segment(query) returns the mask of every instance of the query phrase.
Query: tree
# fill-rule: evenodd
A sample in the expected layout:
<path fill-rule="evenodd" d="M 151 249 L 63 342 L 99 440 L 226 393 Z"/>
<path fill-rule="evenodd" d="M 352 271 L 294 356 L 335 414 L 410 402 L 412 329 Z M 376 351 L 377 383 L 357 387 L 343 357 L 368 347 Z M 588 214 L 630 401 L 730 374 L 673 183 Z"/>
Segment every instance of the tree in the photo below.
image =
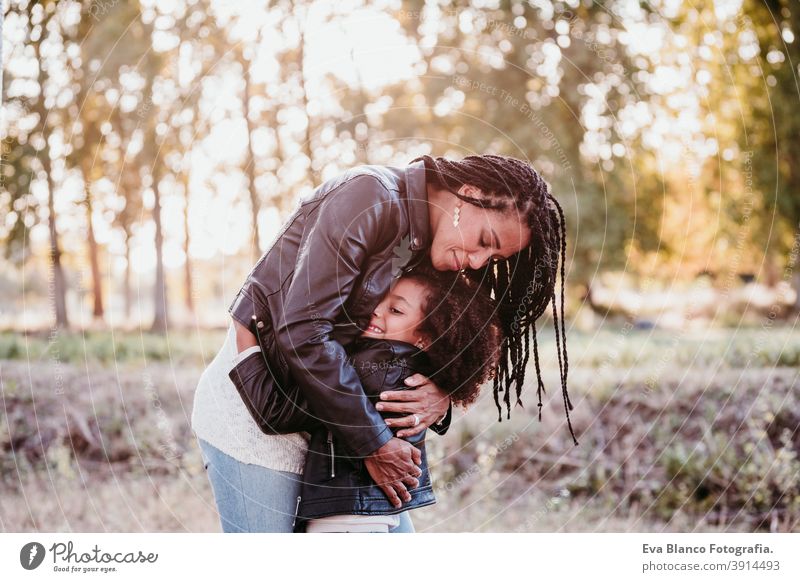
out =
<path fill-rule="evenodd" d="M 244 162 L 244 170 L 251 209 L 252 239 L 252 253 L 254 260 L 261 255 L 260 243 L 261 239 L 258 217 L 261 209 L 260 197 L 256 189 L 256 157 L 253 150 L 253 134 L 255 130 L 254 115 L 251 111 L 251 99 L 255 90 L 251 70 L 251 59 L 246 57 L 246 53 L 253 54 L 252 46 L 245 49 L 240 42 L 234 49 L 235 60 L 241 68 L 243 80 L 242 111 L 246 126 L 246 154 Z"/>
<path fill-rule="evenodd" d="M 53 289 L 53 304 L 56 328 L 69 328 L 66 300 L 67 285 L 62 264 L 62 254 L 57 225 L 55 205 L 55 185 L 53 177 L 50 140 L 60 120 L 60 116 L 52 115 L 45 96 L 51 84 L 50 67 L 56 64 L 44 60 L 42 45 L 49 35 L 51 22 L 54 27 L 58 26 L 57 12 L 59 7 L 55 1 L 46 1 L 31 5 L 26 3 L 18 8 L 27 11 L 29 25 L 27 44 L 33 46 L 38 72 L 36 80 L 39 88 L 39 93 L 30 106 L 37 119 L 37 124 L 30 138 L 41 166 L 42 176 L 47 187 L 48 226 L 50 243 L 49 258 Z"/>
<path fill-rule="evenodd" d="M 394 102 L 382 125 L 407 141 L 423 140 L 435 145 L 434 155 L 462 156 L 477 153 L 500 153 L 528 160 L 544 175 L 567 213 L 574 283 L 588 284 L 599 268 L 621 268 L 627 261 L 625 249 L 633 239 L 650 245 L 657 237 L 657 224 L 644 220 L 634 195 L 636 174 L 619 157 L 601 156 L 585 147 L 591 134 L 611 152 L 611 144 L 623 141 L 612 122 L 598 129 L 584 125 L 587 106 L 597 106 L 598 114 L 613 119 L 616 111 L 636 98 L 636 82 L 623 76 L 630 64 L 618 37 L 623 24 L 612 18 L 606 6 L 580 4 L 576 9 L 563 2 L 554 2 L 552 11 L 523 2 L 491 8 L 468 6 L 455 10 L 416 0 L 405 0 L 396 17 L 420 50 L 424 66 L 417 80 L 384 90 Z M 441 26 L 429 25 L 439 19 Z"/>
<path fill-rule="evenodd" d="M 91 8 L 91 2 L 80 3 L 81 13 L 79 21 L 67 34 L 65 41 L 79 48 L 79 59 L 68 58 L 70 76 L 73 82 L 76 99 L 73 107 L 75 123 L 72 127 L 73 144 L 71 152 L 67 156 L 67 165 L 78 169 L 82 179 L 84 195 L 82 203 L 85 210 L 87 249 L 92 277 L 93 303 L 93 318 L 102 321 L 104 314 L 102 284 L 99 262 L 99 249 L 96 239 L 94 221 L 94 203 L 92 189 L 96 180 L 103 176 L 103 169 L 99 165 L 102 159 L 101 151 L 103 146 L 102 134 L 100 130 L 101 116 L 107 115 L 104 99 L 92 91 L 94 87 L 90 84 L 92 56 L 87 50 L 91 46 L 86 42 L 91 26 L 89 16 Z"/>
<path fill-rule="evenodd" d="M 786 257 L 784 273 L 791 274 L 791 281 L 796 294 L 794 310 L 800 312 L 800 209 L 800 122 L 796 111 L 800 103 L 800 85 L 797 68 L 800 64 L 800 28 L 800 6 L 787 0 L 746 0 L 741 8 L 747 17 L 745 30 L 754 32 L 758 45 L 756 63 L 757 79 L 760 85 L 759 97 L 749 100 L 752 108 L 748 126 L 743 129 L 743 138 L 748 140 L 753 152 L 754 178 L 763 190 L 766 216 L 778 218 L 777 222 L 769 221 L 769 232 L 773 235 L 767 243 Z"/>

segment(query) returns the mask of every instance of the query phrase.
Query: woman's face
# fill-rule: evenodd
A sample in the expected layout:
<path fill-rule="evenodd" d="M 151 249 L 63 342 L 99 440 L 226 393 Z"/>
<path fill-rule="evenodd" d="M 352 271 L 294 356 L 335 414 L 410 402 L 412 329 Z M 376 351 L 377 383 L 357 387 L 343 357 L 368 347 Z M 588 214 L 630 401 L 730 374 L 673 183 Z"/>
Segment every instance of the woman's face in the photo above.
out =
<path fill-rule="evenodd" d="M 432 233 L 430 256 L 433 267 L 440 271 L 448 270 L 477 269 L 483 267 L 492 259 L 505 259 L 526 247 L 530 241 L 530 231 L 527 225 L 522 222 L 523 217 L 513 212 L 505 213 L 494 210 L 484 209 L 459 199 L 451 193 L 444 190 L 437 190 L 428 185 L 430 218 Z M 457 193 L 475 198 L 486 198 L 479 189 L 469 185 L 463 185 Z M 453 214 L 457 205 L 460 209 L 460 218 L 457 226 L 453 226 Z"/>
<path fill-rule="evenodd" d="M 425 286 L 412 279 L 401 278 L 395 281 L 391 289 L 374 310 L 370 323 L 366 331 L 362 332 L 362 337 L 397 340 L 415 344 L 421 340 L 425 346 L 423 337 L 415 331 L 424 319 L 423 307 L 425 299 Z"/>

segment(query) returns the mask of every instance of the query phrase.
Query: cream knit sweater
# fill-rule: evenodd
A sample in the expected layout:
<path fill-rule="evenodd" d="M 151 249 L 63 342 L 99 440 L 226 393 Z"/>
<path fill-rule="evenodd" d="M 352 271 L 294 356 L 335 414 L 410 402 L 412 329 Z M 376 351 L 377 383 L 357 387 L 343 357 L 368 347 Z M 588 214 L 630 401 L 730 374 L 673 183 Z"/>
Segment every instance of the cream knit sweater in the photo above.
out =
<path fill-rule="evenodd" d="M 191 420 L 191 426 L 197 437 L 206 441 L 218 449 L 241 462 L 302 475 L 308 446 L 307 433 L 298 433 L 287 435 L 266 435 L 258 427 L 246 408 L 228 374 L 232 368 L 237 354 L 235 330 L 231 322 L 224 344 L 215 357 L 201 375 L 195 395 Z"/>

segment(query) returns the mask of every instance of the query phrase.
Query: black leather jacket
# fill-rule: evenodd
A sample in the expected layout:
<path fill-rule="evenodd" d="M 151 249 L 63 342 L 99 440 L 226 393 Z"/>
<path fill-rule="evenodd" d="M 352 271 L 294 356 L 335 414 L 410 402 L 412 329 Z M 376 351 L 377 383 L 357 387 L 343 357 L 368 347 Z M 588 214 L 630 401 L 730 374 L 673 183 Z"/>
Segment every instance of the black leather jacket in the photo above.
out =
<path fill-rule="evenodd" d="M 299 409 L 307 409 L 315 421 L 323 424 L 356 455 L 367 456 L 392 439 L 392 433 L 365 394 L 359 378 L 343 347 L 358 337 L 370 321 L 373 309 L 388 291 L 393 277 L 399 274 L 396 255 L 405 252 L 412 256 L 406 267 L 412 266 L 427 254 L 430 244 L 429 220 L 424 166 L 421 160 L 404 168 L 372 165 L 357 166 L 322 184 L 308 197 L 302 200 L 271 246 L 257 262 L 229 308 L 230 315 L 255 333 L 263 350 L 239 363 L 230 374 L 250 413 L 264 433 L 275 434 L 308 430 L 311 426 L 298 426 L 293 414 Z M 270 374 L 262 373 L 251 358 L 263 357 Z"/>
<path fill-rule="evenodd" d="M 334 515 L 389 515 L 432 504 L 436 502 L 429 474 L 424 443 L 426 431 L 405 439 L 420 449 L 422 461 L 418 487 L 409 490 L 412 499 L 396 509 L 369 475 L 362 457 L 355 455 L 328 428 L 320 427 L 312 431 L 304 469 L 302 490 L 297 510 L 295 532 L 304 531 L 308 519 Z M 368 338 L 358 338 L 347 350 L 351 355 L 350 360 L 359 376 L 368 399 L 373 403 L 379 401 L 381 391 L 408 389 L 403 380 L 417 372 L 428 375 L 433 371 L 428 355 L 411 344 L 399 341 Z M 384 418 L 396 417 L 402 414 L 382 412 Z"/>

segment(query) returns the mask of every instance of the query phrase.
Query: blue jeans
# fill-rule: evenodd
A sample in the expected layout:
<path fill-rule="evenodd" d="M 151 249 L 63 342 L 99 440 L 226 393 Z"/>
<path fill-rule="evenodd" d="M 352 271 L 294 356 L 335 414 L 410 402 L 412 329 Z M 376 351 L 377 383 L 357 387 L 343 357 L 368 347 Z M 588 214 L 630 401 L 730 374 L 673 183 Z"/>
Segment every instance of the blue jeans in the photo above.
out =
<path fill-rule="evenodd" d="M 197 439 L 214 495 L 223 532 L 227 533 L 244 532 L 263 532 L 292 533 L 298 499 L 301 490 L 302 476 L 293 473 L 275 470 L 260 466 L 241 462 L 226 454 L 202 439 Z M 413 523 L 406 511 L 400 514 L 400 524 L 394 528 L 389 533 L 414 533 Z"/>

